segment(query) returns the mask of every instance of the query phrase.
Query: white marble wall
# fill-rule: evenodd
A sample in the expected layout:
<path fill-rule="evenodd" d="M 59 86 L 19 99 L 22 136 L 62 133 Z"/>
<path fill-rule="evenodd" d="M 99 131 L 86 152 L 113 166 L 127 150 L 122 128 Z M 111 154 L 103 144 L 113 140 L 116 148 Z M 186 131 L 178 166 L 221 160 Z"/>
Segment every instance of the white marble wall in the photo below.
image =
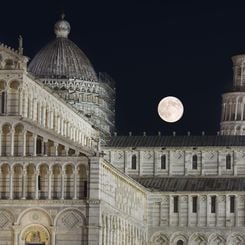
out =
<path fill-rule="evenodd" d="M 208 176 L 245 176 L 245 169 L 244 162 L 245 160 L 244 147 L 200 147 L 193 149 L 193 147 L 189 147 L 167 148 L 163 150 L 160 148 L 138 148 L 134 150 L 127 148 L 114 148 L 104 147 L 103 150 L 105 154 L 104 158 L 113 164 L 117 168 L 130 176 Z M 165 169 L 161 169 L 161 156 L 166 155 L 166 165 Z M 197 155 L 197 169 L 193 169 L 192 160 L 194 155 Z M 132 169 L 132 156 L 136 155 L 136 169 Z M 231 167 L 227 169 L 226 158 L 230 154 L 231 162 Z"/>
<path fill-rule="evenodd" d="M 146 226 L 147 216 L 146 190 L 141 186 L 124 175 L 107 163 L 104 163 L 102 173 L 102 184 L 101 197 L 103 206 L 102 207 L 102 220 L 104 228 L 102 235 L 103 235 L 104 239 L 102 244 L 113 244 L 132 245 L 136 244 L 141 245 L 146 244 L 147 240 Z M 113 231 L 117 231 L 119 236 L 113 236 Z"/>
<path fill-rule="evenodd" d="M 177 244 L 177 239 L 182 240 L 186 244 L 243 244 L 245 241 L 245 236 L 243 235 L 245 228 L 245 196 L 243 192 L 237 193 L 219 193 L 214 192 L 210 193 L 152 193 L 148 195 L 148 216 L 149 244 L 159 244 L 157 241 L 163 241 L 160 244 Z M 174 213 L 174 207 L 173 198 L 178 195 L 179 201 L 179 209 L 177 213 Z M 211 212 L 211 196 L 216 196 L 216 213 Z M 234 212 L 231 212 L 230 207 L 230 195 L 235 195 L 235 207 Z M 197 210 L 195 214 L 192 209 L 192 197 L 197 195 Z M 221 240 L 220 243 L 215 243 L 217 238 L 218 236 Z M 242 243 L 230 243 L 236 240 Z"/>

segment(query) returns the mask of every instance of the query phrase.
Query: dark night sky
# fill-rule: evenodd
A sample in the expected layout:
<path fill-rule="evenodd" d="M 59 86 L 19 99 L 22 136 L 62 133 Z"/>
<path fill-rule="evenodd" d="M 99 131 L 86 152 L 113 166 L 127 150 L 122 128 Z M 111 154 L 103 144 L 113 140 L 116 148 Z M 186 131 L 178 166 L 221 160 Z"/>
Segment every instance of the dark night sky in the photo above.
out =
<path fill-rule="evenodd" d="M 149 134 L 156 134 L 158 130 L 165 134 L 170 134 L 173 130 L 180 134 L 185 134 L 188 130 L 195 134 L 200 134 L 202 130 L 213 135 L 219 128 L 219 122 L 221 110 L 221 95 L 232 81 L 232 64 L 230 59 L 233 54 L 245 53 L 245 3 L 234 1 L 166 1 L 162 0 L 154 1 L 71 1 L 7 1 L 1 2 L 0 26 L 0 41 L 16 48 L 18 34 L 22 34 L 24 41 L 24 54 L 32 58 L 38 50 L 53 38 L 53 25 L 58 19 L 62 8 L 72 28 L 70 37 L 87 55 L 97 71 L 107 71 L 116 81 L 117 96 L 116 117 L 117 131 L 121 134 L 131 131 L 135 134 L 141 134 L 144 130 Z M 185 110 L 183 118 L 175 124 L 164 123 L 158 116 L 156 109 L 160 99 L 170 94 L 178 97 L 184 102 Z"/>

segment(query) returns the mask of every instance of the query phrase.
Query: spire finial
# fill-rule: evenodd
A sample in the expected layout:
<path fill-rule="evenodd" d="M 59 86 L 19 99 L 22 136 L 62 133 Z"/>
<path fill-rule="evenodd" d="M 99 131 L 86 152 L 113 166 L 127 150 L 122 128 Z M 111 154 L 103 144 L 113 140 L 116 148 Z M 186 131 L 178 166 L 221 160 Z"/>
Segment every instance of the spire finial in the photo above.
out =
<path fill-rule="evenodd" d="M 61 18 L 63 21 L 65 17 L 65 13 L 63 11 L 61 14 Z"/>
<path fill-rule="evenodd" d="M 19 49 L 18 47 L 19 54 L 21 54 L 22 56 L 23 52 L 23 39 L 21 35 L 20 34 L 18 39 L 19 41 Z"/>

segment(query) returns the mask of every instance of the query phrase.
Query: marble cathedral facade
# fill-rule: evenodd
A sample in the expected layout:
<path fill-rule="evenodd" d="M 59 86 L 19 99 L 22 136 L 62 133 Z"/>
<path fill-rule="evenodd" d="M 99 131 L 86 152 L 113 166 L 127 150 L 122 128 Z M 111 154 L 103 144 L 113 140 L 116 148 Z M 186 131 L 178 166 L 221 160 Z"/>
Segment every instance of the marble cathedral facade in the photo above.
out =
<path fill-rule="evenodd" d="M 243 66 L 245 59 L 244 55 L 234 56 L 234 81 L 233 88 L 223 95 L 221 126 L 220 135 L 212 136 L 131 136 L 112 136 L 114 129 L 114 112 L 115 95 L 114 84 L 107 75 L 96 74 L 90 62 L 85 55 L 68 37 L 70 30 L 70 24 L 63 18 L 55 24 L 56 38 L 36 54 L 27 67 L 28 58 L 23 55 L 21 38 L 18 51 L 0 44 L 0 245 L 154 245 L 245 244 L 245 177 L 244 101 L 244 83 L 245 79 Z"/>

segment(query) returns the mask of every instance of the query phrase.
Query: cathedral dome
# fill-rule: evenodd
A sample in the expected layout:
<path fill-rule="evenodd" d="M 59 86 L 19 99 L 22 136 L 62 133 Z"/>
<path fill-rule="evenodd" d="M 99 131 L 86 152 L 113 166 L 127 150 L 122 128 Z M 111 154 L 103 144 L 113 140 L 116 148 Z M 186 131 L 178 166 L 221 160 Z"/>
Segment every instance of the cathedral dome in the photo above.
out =
<path fill-rule="evenodd" d="M 67 79 L 72 78 L 76 78 L 88 81 L 97 81 L 97 77 L 92 65 L 87 57 L 79 47 L 68 38 L 69 33 L 71 28 L 69 22 L 65 21 L 62 15 L 62 19 L 57 22 L 54 26 L 54 31 L 56 35 L 56 39 L 55 39 L 49 43 L 37 53 L 30 63 L 28 67 L 29 72 L 33 74 L 36 77 L 42 79 L 50 79 L 57 78 L 55 79 L 63 78 Z"/>

